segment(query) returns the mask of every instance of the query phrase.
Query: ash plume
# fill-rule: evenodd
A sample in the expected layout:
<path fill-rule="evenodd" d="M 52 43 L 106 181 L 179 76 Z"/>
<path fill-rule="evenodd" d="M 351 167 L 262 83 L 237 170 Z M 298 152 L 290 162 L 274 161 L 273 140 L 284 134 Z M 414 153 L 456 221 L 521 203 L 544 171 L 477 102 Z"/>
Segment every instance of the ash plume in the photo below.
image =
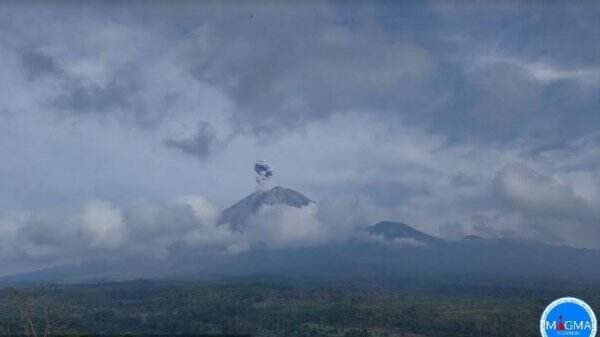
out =
<path fill-rule="evenodd" d="M 260 161 L 256 162 L 254 166 L 254 170 L 256 174 L 256 180 L 259 189 L 264 188 L 267 186 L 270 180 L 273 175 L 273 170 L 271 166 L 264 161 Z"/>

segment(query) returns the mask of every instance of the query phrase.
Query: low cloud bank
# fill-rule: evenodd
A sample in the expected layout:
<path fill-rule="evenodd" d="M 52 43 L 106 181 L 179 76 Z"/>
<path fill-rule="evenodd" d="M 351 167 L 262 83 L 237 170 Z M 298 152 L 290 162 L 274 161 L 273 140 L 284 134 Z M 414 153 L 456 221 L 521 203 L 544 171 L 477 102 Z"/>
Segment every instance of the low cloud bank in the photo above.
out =
<path fill-rule="evenodd" d="M 349 200 L 325 201 L 300 208 L 278 205 L 264 207 L 251 217 L 247 229 L 242 233 L 230 230 L 229 225 L 216 225 L 219 209 L 202 196 L 183 196 L 170 201 L 138 201 L 125 208 L 119 208 L 106 201 L 94 200 L 88 202 L 75 214 L 50 216 L 46 214 L 13 213 L 0 216 L 0 260 L 7 265 L 19 266 L 3 270 L 2 274 L 53 266 L 98 257 L 147 257 L 151 259 L 169 260 L 173 249 L 185 249 L 198 253 L 237 254 L 246 252 L 257 246 L 276 248 L 305 247 L 353 238 L 367 222 L 362 216 L 357 201 Z"/>

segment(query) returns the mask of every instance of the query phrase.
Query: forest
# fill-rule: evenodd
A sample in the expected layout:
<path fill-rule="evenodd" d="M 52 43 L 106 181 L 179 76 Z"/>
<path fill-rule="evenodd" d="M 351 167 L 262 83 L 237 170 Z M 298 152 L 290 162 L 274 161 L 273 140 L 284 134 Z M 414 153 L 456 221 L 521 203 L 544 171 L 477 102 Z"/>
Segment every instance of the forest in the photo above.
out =
<path fill-rule="evenodd" d="M 138 335 L 157 334 L 164 335 L 183 334 L 269 336 L 399 336 L 411 337 L 464 336 L 539 336 L 538 323 L 540 314 L 548 303 L 566 293 L 583 298 L 593 307 L 600 307 L 600 292 L 593 285 L 582 285 L 565 289 L 557 285 L 541 287 L 524 286 L 473 285 L 431 284 L 399 281 L 382 284 L 334 281 L 330 282 L 282 279 L 256 278 L 212 281 L 136 281 L 78 285 L 36 285 L 3 288 L 0 292 L 0 334 L 37 336 L 50 335 Z"/>

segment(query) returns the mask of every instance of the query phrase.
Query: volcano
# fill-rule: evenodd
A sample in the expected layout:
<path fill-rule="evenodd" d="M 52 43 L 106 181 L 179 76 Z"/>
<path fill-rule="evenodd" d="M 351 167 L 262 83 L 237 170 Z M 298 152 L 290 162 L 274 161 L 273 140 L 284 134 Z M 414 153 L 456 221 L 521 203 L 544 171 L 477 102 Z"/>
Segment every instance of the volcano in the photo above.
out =
<path fill-rule="evenodd" d="M 246 228 L 248 219 L 255 214 L 264 206 L 282 205 L 300 208 L 308 205 L 314 202 L 303 194 L 294 190 L 278 186 L 269 190 L 257 191 L 247 196 L 222 212 L 218 220 L 218 224 L 223 225 L 228 224 L 232 230 L 242 232 Z"/>

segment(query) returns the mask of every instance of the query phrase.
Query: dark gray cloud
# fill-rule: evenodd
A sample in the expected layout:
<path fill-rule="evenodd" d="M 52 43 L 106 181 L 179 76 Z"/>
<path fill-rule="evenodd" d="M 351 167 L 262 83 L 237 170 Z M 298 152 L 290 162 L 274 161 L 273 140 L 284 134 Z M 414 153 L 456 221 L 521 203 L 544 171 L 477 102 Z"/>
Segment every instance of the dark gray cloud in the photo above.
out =
<path fill-rule="evenodd" d="M 160 117 L 146 106 L 147 102 L 141 95 L 144 88 L 140 67 L 133 63 L 122 65 L 111 70 L 110 76 L 102 80 L 85 73 L 81 74 L 70 72 L 53 56 L 46 52 L 26 47 L 18 51 L 22 66 L 28 80 L 32 81 L 41 80 L 49 80 L 56 89 L 51 96 L 46 98 L 43 102 L 44 107 L 62 116 L 69 115 L 75 117 L 94 117 L 103 120 L 114 118 L 122 122 L 126 122 L 141 127 L 146 127 L 155 125 Z"/>
<path fill-rule="evenodd" d="M 196 157 L 200 159 L 203 159 L 212 153 L 220 145 L 220 141 L 217 138 L 214 128 L 207 122 L 200 122 L 195 132 L 190 138 L 178 139 L 168 139 L 163 142 L 168 147 L 177 149 L 185 153 Z"/>
<path fill-rule="evenodd" d="M 586 74 L 598 71 L 595 22 L 591 19 L 599 6 L 561 3 L 547 6 L 515 2 L 510 4 L 468 5 L 429 4 L 409 5 L 391 4 L 339 6 L 327 3 L 284 6 L 270 4 L 230 6 L 192 5 L 169 6 L 157 5 L 141 8 L 137 6 L 83 6 L 90 27 L 108 23 L 116 27 L 88 43 L 78 42 L 73 54 L 78 58 L 95 52 L 108 54 L 97 66 L 99 70 L 77 75 L 63 70 L 49 53 L 23 51 L 23 60 L 30 77 L 44 73 L 62 78 L 63 88 L 50 101 L 57 109 L 85 115 L 113 115 L 148 126 L 163 122 L 181 98 L 176 90 L 165 92 L 151 88 L 162 84 L 149 82 L 146 73 L 154 70 L 153 64 L 159 58 L 205 85 L 215 86 L 230 99 L 233 107 L 227 119 L 237 130 L 261 136 L 284 133 L 343 111 L 369 110 L 394 123 L 401 121 L 424 125 L 457 141 L 473 140 L 507 142 L 532 135 L 547 142 L 587 132 L 598 118 L 593 109 L 598 102 L 597 96 L 582 93 Z M 568 51 L 578 49 L 583 38 L 590 46 L 575 54 Z M 61 15 L 67 15 L 73 8 L 66 6 L 54 9 Z M 154 41 L 143 34 L 144 29 L 156 35 Z M 143 23 L 130 17 L 149 17 Z M 148 92 L 156 97 L 148 104 Z M 102 13 L 113 15 L 109 21 Z M 110 68 L 105 75 L 99 69 Z M 424 21 L 428 28 L 419 28 Z"/>
<path fill-rule="evenodd" d="M 268 186 L 271 179 L 274 173 L 273 168 L 269 164 L 264 161 L 260 160 L 254 164 L 254 170 L 256 174 L 255 179 L 259 187 L 264 188 Z"/>
<path fill-rule="evenodd" d="M 23 67 L 27 74 L 28 80 L 36 80 L 43 76 L 52 75 L 59 75 L 62 71 L 53 58 L 41 51 L 35 50 L 25 50 L 22 55 L 22 63 Z"/>
<path fill-rule="evenodd" d="M 208 82 L 224 90 L 237 107 L 231 121 L 241 130 L 258 134 L 271 133 L 300 127 L 314 120 L 326 118 L 339 111 L 389 106 L 394 102 L 411 108 L 430 99 L 433 92 L 430 84 L 435 62 L 429 52 L 411 41 L 397 41 L 390 35 L 368 23 L 359 24 L 355 27 L 336 23 L 335 14 L 327 10 L 298 9 L 294 8 L 279 8 L 279 12 L 271 9 L 250 9 L 240 17 L 234 29 L 217 20 L 204 24 L 188 42 L 189 48 L 185 52 L 191 71 L 199 81 Z M 302 31 L 297 31 L 299 26 L 305 27 Z"/>
<path fill-rule="evenodd" d="M 65 93 L 57 96 L 52 102 L 53 108 L 61 112 L 67 111 L 73 114 L 105 116 L 110 115 L 121 116 L 139 122 L 143 125 L 148 122 L 146 119 L 147 115 L 145 111 L 144 103 L 138 99 L 136 101 L 136 94 L 140 89 L 139 83 L 126 75 L 129 74 L 122 74 L 121 78 L 112 80 L 104 86 L 102 86 L 92 83 L 85 83 L 85 81 L 78 79 L 66 79 L 65 87 Z"/>

